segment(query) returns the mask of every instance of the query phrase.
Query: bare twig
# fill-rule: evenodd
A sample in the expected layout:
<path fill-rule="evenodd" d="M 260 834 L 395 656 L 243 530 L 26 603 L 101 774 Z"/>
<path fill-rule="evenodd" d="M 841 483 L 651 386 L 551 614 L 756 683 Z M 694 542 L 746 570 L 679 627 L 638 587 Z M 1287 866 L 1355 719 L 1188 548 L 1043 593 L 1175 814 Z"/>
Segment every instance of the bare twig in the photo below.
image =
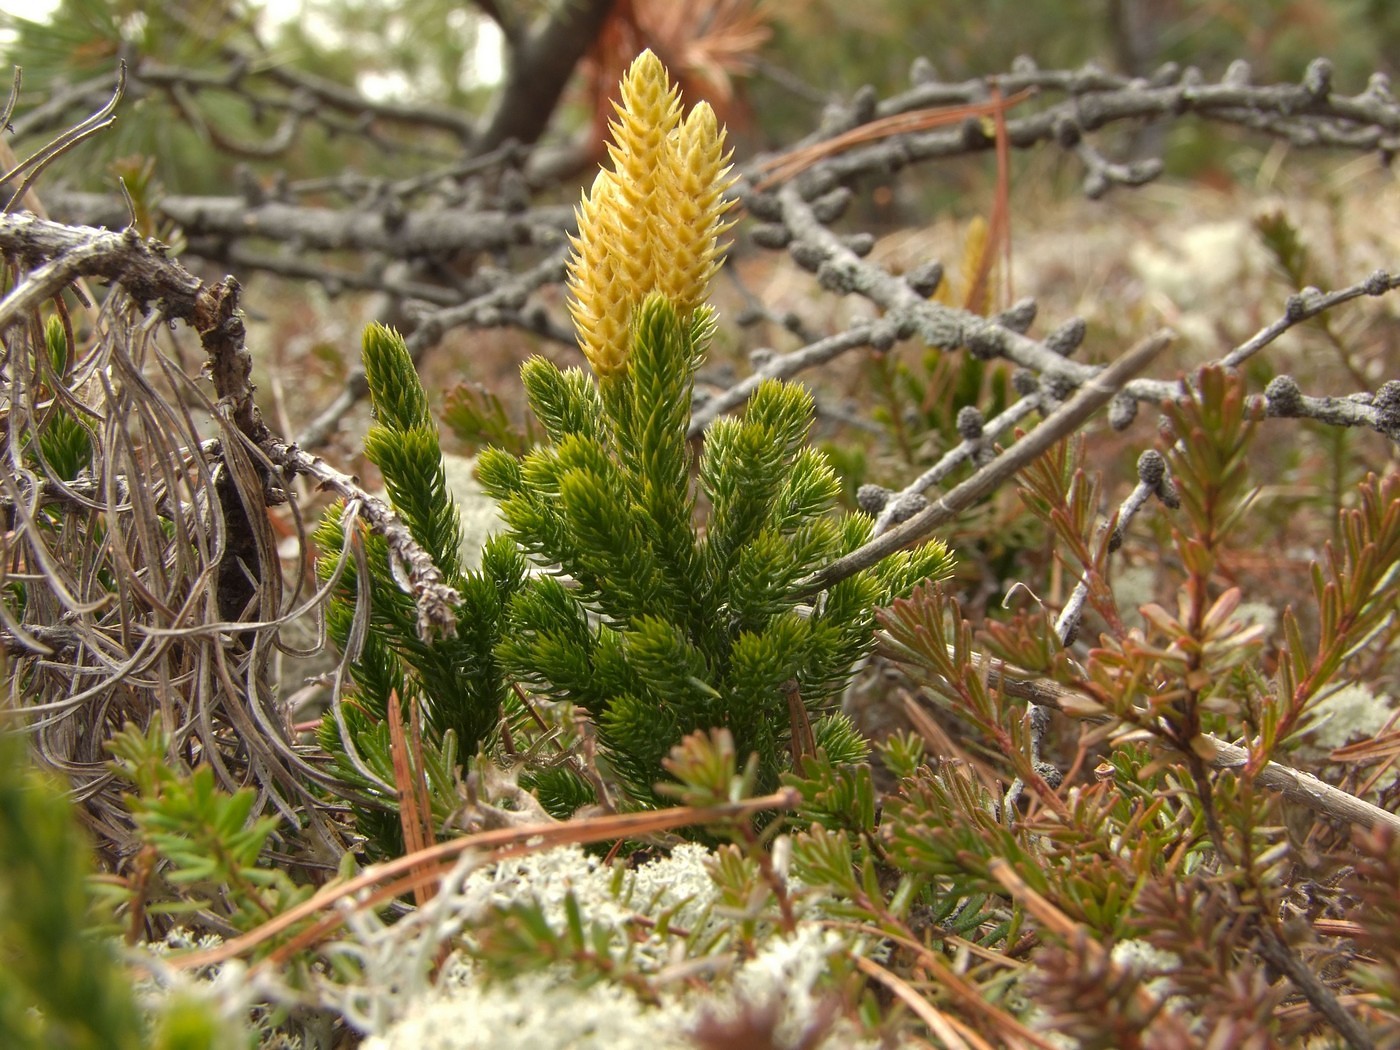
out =
<path fill-rule="evenodd" d="M 36 179 L 48 164 L 78 143 L 108 127 L 114 121 L 117 107 L 125 92 L 127 77 L 126 63 L 119 64 L 116 87 L 106 104 L 82 121 L 63 132 L 13 169 L 0 176 L 0 183 L 7 182 L 18 174 L 25 173 L 25 179 L 13 193 L 2 210 L 8 214 L 26 195 Z"/>
<path fill-rule="evenodd" d="M 1006 138 L 1017 149 L 1054 142 L 1074 150 L 1088 134 L 1113 123 L 1160 119 L 1174 120 L 1186 115 L 1246 128 L 1305 147 L 1329 146 L 1354 150 L 1393 150 L 1400 142 L 1400 107 L 1383 76 L 1374 77 L 1363 92 L 1349 97 L 1331 91 L 1331 65 L 1326 59 L 1316 59 L 1298 84 L 1254 85 L 1232 75 L 1210 84 L 1197 69 L 1166 65 L 1149 80 L 1111 74 L 1090 64 L 1078 70 L 1043 71 L 1027 66 L 1010 73 L 956 83 L 925 82 L 877 104 L 868 120 L 878 120 L 935 106 L 961 106 L 987 102 L 994 82 L 1007 97 L 1034 88 L 1043 100 L 1060 93 L 1066 97 L 1031 114 L 1007 117 Z M 995 149 L 995 138 L 972 121 L 961 126 L 899 135 L 857 147 L 824 161 L 820 168 L 840 182 L 862 174 L 887 173 L 917 163 Z M 860 107 L 855 104 L 828 119 L 820 131 L 795 145 L 797 151 L 849 130 L 861 118 Z M 1116 182 L 1137 183 L 1145 172 L 1138 171 Z"/>
<path fill-rule="evenodd" d="M 243 197 L 169 197 L 161 201 L 158 213 L 179 225 L 189 237 L 213 237 L 233 243 L 249 239 L 294 242 L 301 250 L 373 252 L 387 258 L 413 258 L 445 253 L 498 251 L 524 245 L 552 247 L 562 244 L 572 221 L 572 209 L 553 205 L 518 214 L 498 209 L 427 208 L 380 217 L 365 214 L 363 207 L 341 210 L 290 205 L 276 201 L 250 202 Z"/>
<path fill-rule="evenodd" d="M 1334 993 L 1289 946 L 1275 928 L 1266 921 L 1261 921 L 1257 941 L 1260 953 L 1273 966 L 1287 976 L 1312 1005 L 1341 1036 L 1351 1050 L 1373 1050 L 1376 1044 L 1357 1018 L 1343 1006 Z"/>
<path fill-rule="evenodd" d="M 530 143 L 537 141 L 546 128 L 574 67 L 587 51 L 613 9 L 614 0 L 575 0 L 569 4 L 553 5 L 527 31 L 507 37 L 508 46 L 506 79 L 476 143 L 478 152 L 494 149 L 509 139 Z"/>
<path fill-rule="evenodd" d="M 697 436 L 724 412 L 743 404 L 762 382 L 770 378 L 783 379 L 828 362 L 852 349 L 873 344 L 878 337 L 876 324 L 858 324 L 842 332 L 819 340 L 795 351 L 771 357 L 751 375 L 718 394 L 707 398 L 693 411 L 688 431 L 691 437 Z"/>

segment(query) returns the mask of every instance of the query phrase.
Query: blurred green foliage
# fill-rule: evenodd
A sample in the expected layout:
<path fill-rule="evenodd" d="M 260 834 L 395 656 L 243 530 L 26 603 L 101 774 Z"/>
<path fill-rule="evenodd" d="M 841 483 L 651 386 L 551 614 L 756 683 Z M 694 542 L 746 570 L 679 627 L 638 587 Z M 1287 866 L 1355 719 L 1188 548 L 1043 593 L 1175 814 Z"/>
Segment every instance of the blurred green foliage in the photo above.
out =
<path fill-rule="evenodd" d="M 56 783 L 27 768 L 23 746 L 17 734 L 0 732 L 0 1045 L 18 1050 L 38 1050 L 43 1047 L 135 1049 L 145 1044 L 146 1032 L 127 975 L 121 970 L 113 944 L 92 938 L 88 924 L 89 894 L 86 879 L 91 867 L 90 846 L 76 827 L 71 807 Z"/>
<path fill-rule="evenodd" d="M 374 0 L 310 0 L 294 5 L 238 0 L 192 0 L 155 6 L 124 0 L 62 0 L 51 17 L 39 20 L 0 11 L 0 56 L 24 71 L 17 113 L 21 118 L 54 97 L 73 96 L 72 108 L 15 147 L 22 156 L 97 108 L 93 100 L 115 86 L 119 61 L 137 74 L 121 107 L 116 125 L 58 159 L 45 182 L 65 181 L 80 189 L 113 189 L 120 174 L 134 192 L 127 169 L 147 158 L 155 161 L 151 183 L 175 193 L 228 193 L 231 158 L 257 175 L 299 178 L 336 174 L 348 168 L 371 173 L 403 173 L 405 168 L 444 163 L 456 154 L 456 143 L 418 128 L 389 130 L 377 124 L 371 137 L 367 114 L 330 114 L 283 72 L 289 71 L 358 92 L 375 101 L 414 103 L 470 114 L 485 108 L 493 89 L 476 81 L 475 58 L 480 17 L 470 8 L 440 0 L 401 5 Z M 289 112 L 303 117 L 289 149 L 273 149 Z M 174 70 L 187 74 L 176 81 L 166 76 Z"/>

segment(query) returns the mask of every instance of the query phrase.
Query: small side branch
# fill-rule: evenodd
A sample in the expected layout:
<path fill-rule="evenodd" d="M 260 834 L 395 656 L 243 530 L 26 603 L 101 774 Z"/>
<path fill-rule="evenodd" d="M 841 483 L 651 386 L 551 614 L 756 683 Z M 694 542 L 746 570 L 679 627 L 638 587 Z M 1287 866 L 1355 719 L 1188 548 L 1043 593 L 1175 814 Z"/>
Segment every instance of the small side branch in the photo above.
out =
<path fill-rule="evenodd" d="M 419 635 L 424 638 L 451 633 L 456 627 L 456 607 L 460 602 L 459 593 L 443 582 L 441 573 L 428 553 L 417 543 L 406 525 L 387 502 L 364 489 L 355 478 L 336 469 L 321 457 L 271 437 L 264 449 L 270 459 L 291 473 L 309 477 L 343 498 L 350 509 L 386 540 L 395 571 L 393 575 L 402 581 L 417 605 Z"/>

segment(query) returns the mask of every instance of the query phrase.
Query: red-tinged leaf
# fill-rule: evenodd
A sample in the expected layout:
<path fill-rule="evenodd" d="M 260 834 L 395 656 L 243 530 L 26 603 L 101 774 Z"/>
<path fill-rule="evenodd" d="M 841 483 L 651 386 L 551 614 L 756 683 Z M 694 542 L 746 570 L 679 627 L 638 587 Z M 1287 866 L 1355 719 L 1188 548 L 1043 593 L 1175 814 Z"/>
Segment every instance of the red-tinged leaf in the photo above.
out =
<path fill-rule="evenodd" d="M 1140 614 L 1146 622 L 1157 628 L 1160 632 L 1173 639 L 1178 638 L 1187 633 L 1181 621 L 1170 613 L 1160 605 L 1154 602 L 1143 605 L 1139 609 Z"/>
<path fill-rule="evenodd" d="M 1253 647 L 1260 643 L 1267 632 L 1264 624 L 1252 624 L 1233 631 L 1222 641 L 1222 648 L 1218 650 L 1224 652 L 1227 645 L 1229 649 L 1241 650 Z M 1207 646 L 1207 652 L 1216 651 L 1211 646 Z"/>
<path fill-rule="evenodd" d="M 1192 752 L 1206 762 L 1210 762 L 1215 758 L 1217 751 L 1215 742 L 1209 737 L 1198 735 L 1191 739 L 1189 746 Z"/>
<path fill-rule="evenodd" d="M 1202 620 L 1202 628 L 1205 633 L 1212 634 L 1222 631 L 1228 623 L 1233 614 L 1238 608 L 1242 600 L 1242 591 L 1237 587 L 1232 587 L 1223 592 L 1215 601 Z"/>
<path fill-rule="evenodd" d="M 1290 700 L 1296 689 L 1309 678 L 1311 665 L 1310 658 L 1296 618 L 1291 609 L 1287 607 L 1283 614 L 1283 625 L 1286 641 L 1286 649 L 1280 664 L 1286 662 L 1291 669 L 1293 682 L 1291 686 L 1284 695 L 1285 701 Z"/>
<path fill-rule="evenodd" d="M 1327 585 L 1327 580 L 1322 565 L 1317 561 L 1313 561 L 1310 567 L 1310 572 L 1315 600 L 1321 603 L 1324 590 Z M 1328 555 L 1331 556 L 1331 548 L 1328 544 Z M 1333 576 L 1336 571 L 1334 566 Z"/>
<path fill-rule="evenodd" d="M 1341 619 L 1341 606 L 1337 583 L 1330 582 L 1325 585 L 1319 605 L 1319 623 L 1320 641 L 1322 645 L 1329 645 L 1337 635 Z"/>

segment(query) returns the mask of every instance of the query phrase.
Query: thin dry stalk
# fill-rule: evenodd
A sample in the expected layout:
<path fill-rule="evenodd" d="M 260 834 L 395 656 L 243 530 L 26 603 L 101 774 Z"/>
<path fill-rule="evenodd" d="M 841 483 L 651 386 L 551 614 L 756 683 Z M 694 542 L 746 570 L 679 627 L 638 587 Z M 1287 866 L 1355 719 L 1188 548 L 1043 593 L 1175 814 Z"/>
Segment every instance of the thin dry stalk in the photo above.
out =
<path fill-rule="evenodd" d="M 435 844 L 431 807 L 423 766 L 423 757 L 418 706 L 415 698 L 410 706 L 411 739 L 405 734 L 398 691 L 391 691 L 387 714 L 396 787 L 400 804 L 399 811 L 406 854 L 418 854 Z M 436 886 L 430 884 L 414 884 L 414 898 L 420 908 L 436 895 Z M 427 869 L 421 865 L 413 870 L 414 877 L 422 875 Z"/>
<path fill-rule="evenodd" d="M 576 819 L 567 823 L 555 823 L 496 829 L 447 841 L 422 851 L 374 866 L 347 882 L 329 885 L 303 903 L 288 910 L 254 930 L 213 949 L 174 957 L 172 962 L 185 969 L 202 967 L 240 956 L 342 900 L 372 889 L 384 880 L 408 875 L 391 884 L 394 892 L 385 899 L 410 891 L 421 879 L 441 879 L 460 855 L 477 850 L 485 854 L 483 863 L 559 846 L 643 837 L 678 828 L 734 821 L 768 810 L 792 810 L 801 799 L 797 790 L 786 788 L 772 794 L 739 802 L 707 807 L 678 807 L 657 811 Z M 316 936 L 297 942 L 298 949 L 308 947 L 344 922 L 344 914 L 338 911 L 323 918 L 315 928 Z"/>

